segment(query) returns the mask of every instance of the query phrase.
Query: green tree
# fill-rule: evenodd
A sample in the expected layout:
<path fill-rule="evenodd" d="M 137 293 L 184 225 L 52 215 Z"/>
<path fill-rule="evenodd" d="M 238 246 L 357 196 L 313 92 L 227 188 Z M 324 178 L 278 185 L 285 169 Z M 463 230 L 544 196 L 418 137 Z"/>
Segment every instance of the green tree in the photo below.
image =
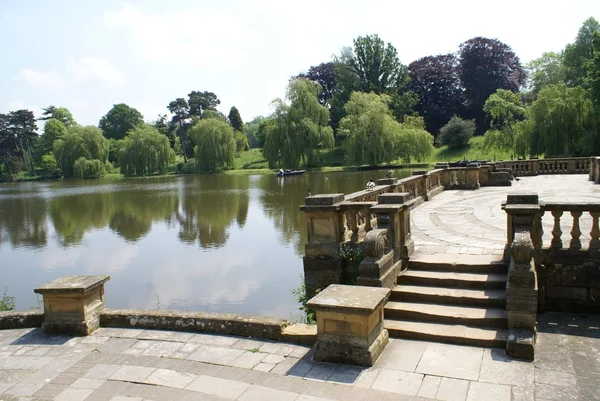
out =
<path fill-rule="evenodd" d="M 38 136 L 36 122 L 33 112 L 29 110 L 23 109 L 10 112 L 8 122 L 9 122 L 8 131 L 10 135 L 14 135 L 17 141 L 20 157 L 24 168 L 29 168 L 32 174 L 34 170 L 33 159 L 33 155 L 32 151 L 35 145 Z"/>
<path fill-rule="evenodd" d="M 521 136 L 527 132 L 521 128 L 524 127 L 518 123 L 524 120 L 526 115 L 526 109 L 521 100 L 520 95 L 507 90 L 500 89 L 489 97 L 485 104 L 483 109 L 491 121 L 491 128 L 484 134 L 484 146 L 488 148 L 495 148 L 500 150 L 511 151 L 515 155 L 523 157 L 528 152 L 527 141 Z"/>
<path fill-rule="evenodd" d="M 149 125 L 142 125 L 136 127 L 129 132 L 125 138 L 121 141 L 119 151 L 119 161 L 121 168 L 121 172 L 127 176 L 143 176 L 157 173 L 162 174 L 166 173 L 169 163 L 174 161 L 175 155 L 166 136 L 162 135 L 157 129 Z"/>
<path fill-rule="evenodd" d="M 581 85 L 586 86 L 587 71 L 586 68 L 589 61 L 593 58 L 594 50 L 593 38 L 595 32 L 600 32 L 600 23 L 594 18 L 590 16 L 583 24 L 579 30 L 575 42 L 567 45 L 564 51 L 564 62 L 566 78 L 566 82 L 568 86 L 576 86 Z"/>
<path fill-rule="evenodd" d="M 319 103 L 318 96 L 320 92 L 319 84 L 303 78 L 296 78 L 289 83 L 286 98 L 291 103 L 287 104 L 280 99 L 274 101 L 276 108 L 273 117 L 276 123 L 275 127 L 266 134 L 263 152 L 271 168 L 277 167 L 296 168 L 303 164 L 307 166 L 319 166 L 322 162 L 321 149 L 332 147 L 334 143 L 333 130 L 328 126 L 329 114 L 327 108 Z"/>
<path fill-rule="evenodd" d="M 73 177 L 83 179 L 87 179 L 100 178 L 104 176 L 105 172 L 105 164 L 99 160 L 95 159 L 89 160 L 84 157 L 79 157 L 73 165 Z"/>
<path fill-rule="evenodd" d="M 233 129 L 228 123 L 214 118 L 209 119 L 202 119 L 198 121 L 191 127 L 189 132 L 191 137 L 196 145 L 194 150 L 197 164 L 200 171 L 205 172 L 213 173 L 223 168 L 232 167 L 235 153 L 235 145 Z"/>
<path fill-rule="evenodd" d="M 451 148 L 462 148 L 466 146 L 473 135 L 475 131 L 475 120 L 465 120 L 457 116 L 453 116 L 448 123 L 441 128 L 436 140 L 439 144 L 446 145 Z"/>
<path fill-rule="evenodd" d="M 245 127 L 239 112 L 237 108 L 234 105 L 230 110 L 228 117 L 230 123 L 234 130 L 234 131 L 245 132 Z"/>
<path fill-rule="evenodd" d="M 258 142 L 257 135 L 259 128 L 261 122 L 265 120 L 265 117 L 259 116 L 248 122 L 244 124 L 246 134 L 248 138 L 249 146 L 252 148 L 262 147 L 258 146 Z M 264 136 L 263 138 L 263 145 L 264 143 Z"/>
<path fill-rule="evenodd" d="M 183 98 L 177 98 L 176 100 L 169 102 L 168 109 L 173 115 L 171 121 L 172 130 L 175 130 L 180 140 L 180 145 L 182 149 L 182 153 L 184 158 L 184 162 L 187 162 L 188 146 L 187 134 L 186 133 L 187 127 L 186 123 L 189 118 L 189 113 L 190 109 L 187 101 Z"/>
<path fill-rule="evenodd" d="M 551 52 L 546 52 L 540 57 L 531 61 L 526 65 L 526 69 L 529 73 L 528 80 L 528 85 L 532 93 L 535 95 L 545 86 L 557 84 L 565 82 L 566 77 L 562 54 Z"/>
<path fill-rule="evenodd" d="M 256 135 L 257 146 L 255 147 L 262 148 L 265 146 L 265 140 L 272 130 L 276 128 L 277 122 L 272 118 L 266 118 L 260 122 Z"/>
<path fill-rule="evenodd" d="M 64 124 L 64 123 L 57 119 L 52 118 L 47 120 L 44 126 L 44 130 L 43 134 L 37 144 L 36 151 L 35 151 L 37 160 L 40 160 L 43 155 L 45 155 L 53 150 L 53 145 L 55 141 L 62 138 L 67 133 L 67 129 Z"/>
<path fill-rule="evenodd" d="M 102 135 L 102 131 L 98 128 L 94 126 L 76 126 L 68 129 L 66 134 L 60 139 L 55 141 L 53 148 L 55 158 L 59 167 L 62 171 L 65 178 L 75 177 L 74 163 L 79 159 L 84 158 L 89 161 L 97 160 L 103 164 L 105 163 L 108 157 L 109 147 L 109 141 Z"/>
<path fill-rule="evenodd" d="M 593 49 L 593 56 L 586 66 L 588 76 L 587 77 L 587 85 L 589 88 L 589 93 L 596 108 L 596 117 L 600 123 L 600 32 L 594 32 Z"/>
<path fill-rule="evenodd" d="M 390 43 L 386 43 L 376 34 L 355 38 L 353 50 L 344 49 L 339 57 L 334 60 L 336 88 L 338 99 L 332 101 L 332 108 L 339 108 L 349 97 L 353 91 L 359 91 L 367 93 L 386 94 L 390 96 L 391 100 L 390 106 L 396 118 L 400 120 L 407 114 L 411 114 L 414 107 L 418 101 L 417 95 L 407 88 L 410 81 L 407 67 L 400 62 L 395 47 Z"/>
<path fill-rule="evenodd" d="M 532 154 L 543 154 L 547 157 L 569 155 L 588 155 L 598 151 L 598 134 L 596 130 L 593 106 L 592 102 L 586 95 L 586 91 L 580 87 L 569 88 L 564 84 L 546 86 L 540 92 L 537 99 L 533 102 L 530 108 L 532 150 Z"/>
<path fill-rule="evenodd" d="M 340 132 L 347 137 L 344 145 L 346 153 L 346 159 L 349 164 L 367 164 L 373 166 L 389 163 L 399 158 L 408 161 L 412 158 L 421 159 L 432 153 L 433 147 L 433 137 L 423 129 L 424 124 L 423 119 L 408 119 L 405 123 L 401 124 L 396 121 L 389 107 L 391 100 L 389 96 L 384 94 L 380 95 L 373 93 L 353 92 L 346 106 L 346 116 L 340 121 Z"/>
<path fill-rule="evenodd" d="M 193 91 L 188 94 L 189 114 L 192 116 L 201 117 L 203 112 L 206 110 L 215 110 L 216 112 L 216 107 L 221 103 L 217 96 L 213 92 L 205 91 L 202 92 L 198 91 Z"/>
<path fill-rule="evenodd" d="M 43 109 L 42 117 L 37 120 L 45 121 L 55 119 L 63 123 L 65 127 L 71 127 L 77 125 L 77 124 L 71 113 L 67 108 L 63 107 L 56 107 L 51 105 Z"/>
<path fill-rule="evenodd" d="M 136 126 L 144 123 L 142 114 L 135 109 L 123 103 L 113 106 L 106 115 L 101 118 L 98 127 L 103 131 L 105 138 L 123 139 L 128 132 Z"/>

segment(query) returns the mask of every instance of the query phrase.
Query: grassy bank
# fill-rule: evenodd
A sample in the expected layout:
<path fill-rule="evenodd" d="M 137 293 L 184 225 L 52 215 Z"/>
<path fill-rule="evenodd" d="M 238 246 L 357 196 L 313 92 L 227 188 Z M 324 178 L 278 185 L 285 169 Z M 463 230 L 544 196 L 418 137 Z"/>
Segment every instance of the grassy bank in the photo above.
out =
<path fill-rule="evenodd" d="M 485 149 L 483 145 L 483 137 L 474 137 L 470 141 L 468 146 L 458 149 L 451 149 L 446 146 L 436 148 L 431 156 L 423 160 L 413 160 L 408 164 L 401 160 L 394 161 L 390 165 L 398 167 L 426 168 L 439 161 L 444 162 L 463 160 L 510 160 L 511 156 L 509 152 L 501 151 L 494 149 Z M 268 168 L 268 163 L 264 156 L 261 149 L 253 149 L 241 152 L 235 156 L 233 169 L 225 171 L 226 174 L 257 174 L 274 173 L 274 170 Z M 324 150 L 322 154 L 325 166 L 309 169 L 313 171 L 328 172 L 352 170 L 369 167 L 367 166 L 351 166 L 345 165 L 343 148 L 333 148 L 335 149 Z M 190 159 L 186 164 L 182 160 L 178 160 L 169 167 L 169 172 L 163 176 L 185 174 L 197 174 L 196 167 L 194 159 Z M 42 176 L 22 172 L 11 177 L 13 182 L 44 180 Z M 105 175 L 104 179 L 121 179 L 125 177 L 119 171 L 114 171 Z M 387 168 L 389 165 L 382 165 L 381 168 Z M 178 163 L 182 166 L 181 170 L 178 169 Z M 0 182 L 3 182 L 2 177 L 0 177 Z"/>

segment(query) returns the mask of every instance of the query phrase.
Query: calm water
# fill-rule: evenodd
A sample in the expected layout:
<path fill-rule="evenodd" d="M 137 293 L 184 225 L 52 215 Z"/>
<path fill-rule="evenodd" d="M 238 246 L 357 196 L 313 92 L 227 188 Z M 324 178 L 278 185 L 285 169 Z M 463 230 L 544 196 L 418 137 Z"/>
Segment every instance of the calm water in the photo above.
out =
<path fill-rule="evenodd" d="M 211 175 L 107 181 L 71 181 L 11 184 L 0 184 L 0 287 L 8 286 L 9 294 L 16 297 L 18 310 L 39 305 L 32 288 L 61 276 L 70 275 L 111 275 L 106 287 L 107 306 L 114 308 L 172 309 L 245 313 L 292 318 L 298 317 L 298 306 L 291 293 L 292 288 L 299 287 L 306 234 L 304 213 L 299 210 L 309 187 L 313 193 L 347 193 L 362 189 L 369 178 L 382 176 L 384 172 L 364 172 L 320 173 L 281 178 L 270 175 Z"/>

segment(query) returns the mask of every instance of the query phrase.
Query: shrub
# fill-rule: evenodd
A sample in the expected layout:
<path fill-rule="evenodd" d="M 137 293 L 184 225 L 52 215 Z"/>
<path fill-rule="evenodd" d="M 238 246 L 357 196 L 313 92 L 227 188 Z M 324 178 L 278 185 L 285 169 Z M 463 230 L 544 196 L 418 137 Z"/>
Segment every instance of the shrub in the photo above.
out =
<path fill-rule="evenodd" d="M 0 299 L 0 311 L 10 311 L 14 309 L 15 307 L 15 299 L 13 296 L 9 296 L 7 287 L 5 287 L 4 293 L 2 297 Z"/>
<path fill-rule="evenodd" d="M 42 156 L 41 163 L 41 173 L 42 177 L 49 179 L 56 179 L 61 178 L 62 174 L 61 170 L 57 167 L 57 163 L 55 157 L 51 152 Z"/>
<path fill-rule="evenodd" d="M 461 148 L 466 146 L 473 135 L 475 131 L 475 120 L 465 120 L 455 115 L 451 118 L 449 122 L 441 128 L 436 140 L 437 144 L 446 145 L 451 148 Z"/>
<path fill-rule="evenodd" d="M 105 167 L 103 162 L 97 159 L 89 160 L 83 157 L 79 157 L 75 162 L 73 166 L 74 177 L 79 178 L 85 179 L 94 178 L 99 178 L 104 176 L 105 172 Z"/>

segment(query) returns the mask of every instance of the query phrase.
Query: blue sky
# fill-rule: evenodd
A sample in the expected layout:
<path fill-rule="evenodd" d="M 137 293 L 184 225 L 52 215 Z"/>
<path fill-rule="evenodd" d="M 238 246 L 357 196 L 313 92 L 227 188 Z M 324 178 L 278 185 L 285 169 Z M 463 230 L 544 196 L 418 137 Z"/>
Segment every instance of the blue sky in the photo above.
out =
<path fill-rule="evenodd" d="M 39 115 L 40 109 L 49 105 L 69 107 L 79 124 L 95 124 L 116 103 L 126 103 L 142 112 L 147 121 L 154 120 L 159 113 L 165 113 L 168 102 L 195 90 L 215 92 L 222 102 L 219 109 L 226 114 L 232 105 L 238 108 L 244 121 L 271 113 L 270 103 L 274 98 L 283 97 L 289 77 L 320 63 L 328 61 L 357 36 L 375 33 L 396 47 L 402 63 L 407 64 L 421 57 L 456 51 L 460 43 L 476 36 L 496 38 L 511 46 L 524 64 L 546 51 L 559 51 L 568 43 L 573 42 L 580 26 L 590 15 L 600 20 L 600 2 L 596 0 L 483 2 L 462 0 L 409 2 L 399 1 L 251 1 L 122 1 L 0 0 L 0 36 L 3 40 L 3 53 L 0 65 L 0 113 L 27 107 Z"/>

